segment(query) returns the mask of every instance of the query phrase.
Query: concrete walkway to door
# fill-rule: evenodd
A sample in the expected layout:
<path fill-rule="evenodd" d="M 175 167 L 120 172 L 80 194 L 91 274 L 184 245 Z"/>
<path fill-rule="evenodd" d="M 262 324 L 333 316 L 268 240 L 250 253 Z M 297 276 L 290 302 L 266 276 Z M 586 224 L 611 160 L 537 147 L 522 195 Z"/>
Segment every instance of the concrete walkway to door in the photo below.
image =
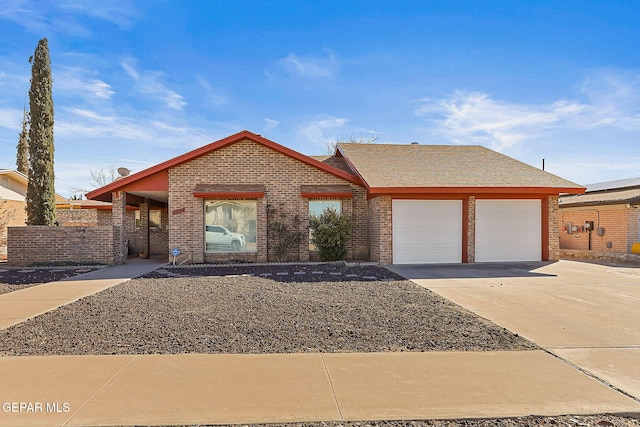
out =
<path fill-rule="evenodd" d="M 529 339 L 568 363 L 635 398 L 640 400 L 640 266 L 615 266 L 563 260 L 555 263 L 523 263 L 444 265 L 394 265 L 389 269 L 489 320 Z"/>

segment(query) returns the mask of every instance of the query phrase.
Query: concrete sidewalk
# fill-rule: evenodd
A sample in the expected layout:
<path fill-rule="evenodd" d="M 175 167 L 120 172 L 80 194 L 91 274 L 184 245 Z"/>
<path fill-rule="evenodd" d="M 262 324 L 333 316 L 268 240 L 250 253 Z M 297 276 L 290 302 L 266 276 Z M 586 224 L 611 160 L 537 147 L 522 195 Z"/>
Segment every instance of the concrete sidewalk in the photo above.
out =
<path fill-rule="evenodd" d="M 4 329 L 39 315 L 116 285 L 145 274 L 158 268 L 167 262 L 154 259 L 148 260 L 130 259 L 127 264 L 112 266 L 73 277 L 60 281 L 43 284 L 0 295 L 0 329 Z"/>
<path fill-rule="evenodd" d="M 313 421 L 382 420 L 449 418 L 509 417 L 533 414 L 544 415 L 640 412 L 640 403 L 621 394 L 569 366 L 557 358 L 542 351 L 519 352 L 477 352 L 381 353 L 230 355 L 224 354 L 14 357 L 0 358 L 0 426 L 36 425 L 133 425 L 269 423 Z"/>

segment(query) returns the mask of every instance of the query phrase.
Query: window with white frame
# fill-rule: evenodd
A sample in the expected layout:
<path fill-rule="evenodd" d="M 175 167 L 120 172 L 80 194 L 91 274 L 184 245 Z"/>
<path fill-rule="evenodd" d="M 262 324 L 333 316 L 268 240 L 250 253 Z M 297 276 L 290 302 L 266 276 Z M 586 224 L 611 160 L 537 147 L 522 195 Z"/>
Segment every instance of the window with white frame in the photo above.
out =
<path fill-rule="evenodd" d="M 257 252 L 257 201 L 253 200 L 205 200 L 205 252 L 209 253 L 224 252 Z"/>
<path fill-rule="evenodd" d="M 315 216 L 319 216 L 327 209 L 332 209 L 339 213 L 342 213 L 342 200 L 326 200 L 309 200 L 309 217 Z M 313 232 L 310 228 L 309 233 L 309 250 L 317 250 L 317 248 L 311 241 L 313 234 Z"/>

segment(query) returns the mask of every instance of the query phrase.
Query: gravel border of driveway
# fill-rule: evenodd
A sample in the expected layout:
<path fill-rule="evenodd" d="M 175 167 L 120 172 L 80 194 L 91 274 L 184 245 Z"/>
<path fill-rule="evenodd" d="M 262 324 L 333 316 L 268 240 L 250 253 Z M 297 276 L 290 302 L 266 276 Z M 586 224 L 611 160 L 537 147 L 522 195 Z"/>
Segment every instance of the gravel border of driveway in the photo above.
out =
<path fill-rule="evenodd" d="M 598 415 L 579 415 L 541 416 L 533 415 L 520 417 L 504 418 L 464 419 L 440 420 L 381 421 L 341 422 L 290 423 L 284 424 L 250 424 L 254 427 L 535 427 L 542 426 L 575 427 L 587 426 L 592 427 L 635 427 L 640 426 L 640 414 L 602 414 Z"/>

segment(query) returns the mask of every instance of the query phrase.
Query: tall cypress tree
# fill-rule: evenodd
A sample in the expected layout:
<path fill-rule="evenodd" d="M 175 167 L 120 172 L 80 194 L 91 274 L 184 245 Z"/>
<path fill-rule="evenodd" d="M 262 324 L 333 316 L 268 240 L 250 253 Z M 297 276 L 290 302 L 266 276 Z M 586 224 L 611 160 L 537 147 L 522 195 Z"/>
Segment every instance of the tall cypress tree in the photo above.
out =
<path fill-rule="evenodd" d="M 25 108 L 23 114 L 22 129 L 19 135 L 19 139 L 17 147 L 17 157 L 16 162 L 17 170 L 27 176 L 29 172 L 28 149 L 29 144 L 28 141 L 29 136 L 28 133 L 28 115 Z"/>
<path fill-rule="evenodd" d="M 54 119 L 54 109 L 52 95 L 52 79 L 48 46 L 48 42 L 45 37 L 39 41 L 34 54 L 30 59 L 32 66 L 31 86 L 29 92 L 30 117 L 29 140 L 29 178 L 27 192 L 27 225 L 54 225 L 55 221 L 54 157 L 54 137 L 53 133 Z"/>

